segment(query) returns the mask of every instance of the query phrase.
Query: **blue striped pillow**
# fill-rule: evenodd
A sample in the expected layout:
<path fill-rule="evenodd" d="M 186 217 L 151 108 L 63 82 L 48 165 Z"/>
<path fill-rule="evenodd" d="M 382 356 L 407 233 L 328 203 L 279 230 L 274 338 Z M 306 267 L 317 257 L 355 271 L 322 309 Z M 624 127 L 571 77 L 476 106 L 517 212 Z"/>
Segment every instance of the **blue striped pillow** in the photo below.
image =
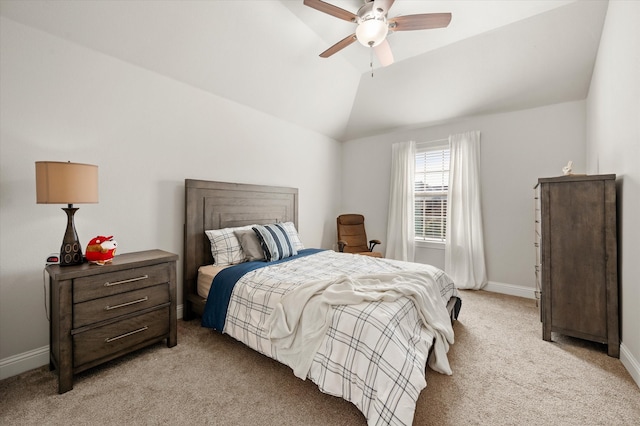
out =
<path fill-rule="evenodd" d="M 252 228 L 259 240 L 265 256 L 266 262 L 283 259 L 292 256 L 297 255 L 297 251 L 291 242 L 285 229 L 282 224 L 263 225 L 257 225 Z"/>

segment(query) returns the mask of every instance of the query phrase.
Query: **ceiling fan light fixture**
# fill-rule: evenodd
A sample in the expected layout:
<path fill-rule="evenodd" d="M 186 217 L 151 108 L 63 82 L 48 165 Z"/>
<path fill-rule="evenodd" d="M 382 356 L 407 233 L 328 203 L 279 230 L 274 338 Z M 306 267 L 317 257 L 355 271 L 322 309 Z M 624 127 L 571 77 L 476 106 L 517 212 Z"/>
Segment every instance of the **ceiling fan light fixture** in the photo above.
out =
<path fill-rule="evenodd" d="M 303 0 L 305 5 L 324 13 L 357 25 L 355 33 L 348 36 L 333 45 L 318 56 L 328 58 L 358 40 L 365 47 L 376 48 L 369 51 L 373 57 L 373 50 L 383 66 L 393 64 L 393 56 L 389 44 L 386 39 L 389 32 L 423 30 L 427 29 L 444 28 L 448 26 L 452 17 L 451 13 L 427 13 L 398 16 L 388 18 L 389 10 L 396 0 L 360 0 L 364 3 L 355 14 L 323 0 Z"/>
<path fill-rule="evenodd" d="M 382 19 L 374 18 L 361 21 L 356 29 L 356 37 L 361 44 L 368 47 L 375 47 L 385 40 L 388 32 L 388 26 L 383 16 Z"/>

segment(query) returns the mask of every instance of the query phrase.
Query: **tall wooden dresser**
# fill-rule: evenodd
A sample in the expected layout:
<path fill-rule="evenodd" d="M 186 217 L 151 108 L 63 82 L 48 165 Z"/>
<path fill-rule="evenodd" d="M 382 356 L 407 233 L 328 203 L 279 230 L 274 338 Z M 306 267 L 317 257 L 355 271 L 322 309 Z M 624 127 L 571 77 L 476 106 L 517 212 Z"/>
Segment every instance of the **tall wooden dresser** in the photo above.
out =
<path fill-rule="evenodd" d="M 49 265 L 46 269 L 50 277 L 50 303 L 51 309 L 50 332 L 50 367 L 58 369 L 58 392 L 63 393 L 72 389 L 74 374 L 165 339 L 169 348 L 177 344 L 176 286 L 176 267 L 177 255 L 159 250 L 150 250 L 117 255 L 110 264 L 100 266 L 86 263 L 74 266 Z"/>
<path fill-rule="evenodd" d="M 574 175 L 539 179 L 537 188 L 539 192 L 541 241 L 540 245 L 541 273 L 541 316 L 543 327 L 543 340 L 551 341 L 551 332 L 607 344 L 609 356 L 619 357 L 619 327 L 618 296 L 615 174 L 603 175 Z"/>

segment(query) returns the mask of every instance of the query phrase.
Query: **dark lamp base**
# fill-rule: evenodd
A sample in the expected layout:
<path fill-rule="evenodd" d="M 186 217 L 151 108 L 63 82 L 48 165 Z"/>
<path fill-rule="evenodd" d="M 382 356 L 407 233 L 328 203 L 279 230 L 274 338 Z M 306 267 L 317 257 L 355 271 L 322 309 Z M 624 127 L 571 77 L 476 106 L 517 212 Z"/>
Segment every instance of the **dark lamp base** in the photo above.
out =
<path fill-rule="evenodd" d="M 78 208 L 74 208 L 70 206 L 70 207 L 62 209 L 67 213 L 67 226 L 66 230 L 60 251 L 60 266 L 68 266 L 82 264 L 83 260 L 82 250 L 75 228 L 73 220 L 74 215 Z"/>

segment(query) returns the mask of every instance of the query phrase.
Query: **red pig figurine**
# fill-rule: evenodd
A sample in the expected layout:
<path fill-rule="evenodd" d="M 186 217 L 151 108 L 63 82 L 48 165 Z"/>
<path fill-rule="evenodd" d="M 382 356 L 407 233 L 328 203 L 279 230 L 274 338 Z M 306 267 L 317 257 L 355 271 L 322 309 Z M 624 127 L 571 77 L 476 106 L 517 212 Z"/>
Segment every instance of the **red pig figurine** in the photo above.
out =
<path fill-rule="evenodd" d="M 99 265 L 103 265 L 112 261 L 116 251 L 117 243 L 112 236 L 104 237 L 106 236 L 98 236 L 92 239 L 91 239 L 87 246 L 85 255 L 88 262 L 94 263 Z"/>

